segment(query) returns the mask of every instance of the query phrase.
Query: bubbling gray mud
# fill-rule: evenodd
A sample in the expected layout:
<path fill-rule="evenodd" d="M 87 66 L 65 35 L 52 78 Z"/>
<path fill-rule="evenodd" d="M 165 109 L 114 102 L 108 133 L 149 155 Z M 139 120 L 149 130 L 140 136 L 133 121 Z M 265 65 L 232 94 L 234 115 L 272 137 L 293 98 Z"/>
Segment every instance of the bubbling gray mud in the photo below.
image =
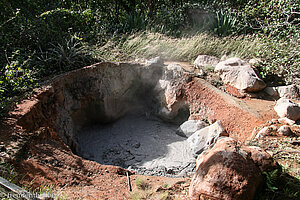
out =
<path fill-rule="evenodd" d="M 142 114 L 130 114 L 125 116 L 117 121 L 116 122 L 104 125 L 97 125 L 83 129 L 78 133 L 77 138 L 79 146 L 78 154 L 87 159 L 93 160 L 102 164 L 115 165 L 130 169 L 139 174 L 176 177 L 177 176 L 188 176 L 195 170 L 195 159 L 186 141 L 186 138 L 176 135 L 175 132 L 178 127 L 178 125 L 167 123 L 153 116 L 144 113 Z"/>

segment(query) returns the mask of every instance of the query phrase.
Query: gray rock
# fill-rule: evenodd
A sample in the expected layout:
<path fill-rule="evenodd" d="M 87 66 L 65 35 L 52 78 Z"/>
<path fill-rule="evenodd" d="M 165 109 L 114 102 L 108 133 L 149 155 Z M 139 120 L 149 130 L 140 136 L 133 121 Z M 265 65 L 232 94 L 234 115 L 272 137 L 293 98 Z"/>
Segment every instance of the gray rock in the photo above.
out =
<path fill-rule="evenodd" d="M 264 92 L 270 96 L 275 97 L 279 96 L 278 95 L 278 92 L 276 87 L 266 87 L 264 90 Z"/>
<path fill-rule="evenodd" d="M 297 104 L 286 98 L 280 98 L 277 102 L 274 108 L 279 117 L 283 118 L 285 117 L 294 121 L 296 121 L 300 119 L 300 106 Z"/>
<path fill-rule="evenodd" d="M 230 58 L 225 61 L 218 63 L 215 69 L 215 72 L 219 73 L 221 78 L 224 83 L 232 86 L 236 88 L 237 89 L 249 92 L 253 92 L 263 90 L 266 86 L 266 84 L 259 78 L 250 64 L 244 61 L 239 58 Z"/>
<path fill-rule="evenodd" d="M 189 120 L 180 125 L 180 127 L 176 130 L 176 134 L 183 137 L 189 137 L 197 131 L 207 126 L 207 123 L 204 122 L 200 120 Z"/>
<path fill-rule="evenodd" d="M 180 64 L 174 63 L 172 63 L 167 66 L 167 70 L 169 70 L 181 72 L 182 70 L 182 66 Z"/>
<path fill-rule="evenodd" d="M 220 59 L 214 56 L 204 55 L 199 55 L 194 62 L 194 65 L 199 68 L 203 67 L 207 67 L 210 66 L 215 67 L 220 61 Z"/>
<path fill-rule="evenodd" d="M 292 132 L 289 126 L 288 125 L 284 125 L 282 126 L 278 129 L 278 131 L 279 135 L 288 136 L 292 135 Z"/>
<path fill-rule="evenodd" d="M 222 126 L 219 120 L 213 124 L 209 126 L 197 131 L 187 139 L 187 141 L 195 156 L 201 153 L 209 147 L 214 144 L 221 135 L 225 133 L 225 131 Z"/>
<path fill-rule="evenodd" d="M 277 87 L 277 92 L 278 90 L 279 97 L 283 97 L 291 99 L 298 99 L 300 98 L 299 87 L 298 89 L 297 85 L 293 84 L 291 85 L 285 86 L 281 86 Z"/>
<path fill-rule="evenodd" d="M 283 97 L 291 99 L 300 99 L 300 94 L 299 87 L 297 85 L 293 84 L 291 85 L 286 86 L 272 87 L 266 87 L 264 90 L 264 92 L 273 97 Z"/>

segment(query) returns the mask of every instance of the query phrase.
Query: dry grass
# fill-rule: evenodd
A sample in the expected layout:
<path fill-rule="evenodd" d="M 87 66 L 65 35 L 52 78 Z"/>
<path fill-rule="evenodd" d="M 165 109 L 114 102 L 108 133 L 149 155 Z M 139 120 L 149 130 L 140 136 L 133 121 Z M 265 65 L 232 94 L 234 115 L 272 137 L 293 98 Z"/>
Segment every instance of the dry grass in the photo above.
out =
<path fill-rule="evenodd" d="M 300 80 L 297 74 L 299 70 L 300 57 L 299 54 L 299 40 L 296 38 L 291 38 L 290 41 L 286 41 L 260 35 L 247 35 L 220 37 L 206 33 L 199 33 L 193 36 L 183 36 L 180 38 L 175 38 L 157 33 L 144 32 L 125 37 L 113 38 L 104 45 L 100 47 L 93 48 L 94 54 L 96 59 L 103 58 L 101 59 L 112 61 L 124 61 L 148 58 L 160 56 L 166 60 L 191 62 L 200 54 L 212 55 L 221 58 L 224 54 L 228 57 L 239 57 L 243 59 L 260 58 L 263 62 L 260 67 L 261 72 L 264 77 L 274 74 L 284 74 L 285 78 L 288 83 L 300 83 Z"/>
<path fill-rule="evenodd" d="M 111 41 L 97 50 L 100 52 L 110 52 L 100 55 L 109 60 L 125 60 L 139 58 L 148 58 L 160 55 L 167 60 L 190 61 L 194 60 L 199 54 L 213 55 L 219 57 L 226 55 L 230 57 L 234 56 L 238 56 L 242 58 L 251 58 L 255 57 L 260 48 L 261 45 L 263 45 L 258 37 L 243 36 L 235 37 L 225 37 L 221 38 L 204 33 L 199 33 L 198 35 L 190 37 L 173 38 L 157 33 L 143 33 L 139 34 L 136 34 L 129 37 L 123 42 L 117 44 Z"/>

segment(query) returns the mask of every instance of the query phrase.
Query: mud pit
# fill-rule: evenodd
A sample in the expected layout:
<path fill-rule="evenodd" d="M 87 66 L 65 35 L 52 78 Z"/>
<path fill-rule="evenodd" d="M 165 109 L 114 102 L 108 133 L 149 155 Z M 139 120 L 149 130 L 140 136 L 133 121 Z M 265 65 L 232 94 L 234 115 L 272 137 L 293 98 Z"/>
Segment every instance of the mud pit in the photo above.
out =
<path fill-rule="evenodd" d="M 192 155 L 192 152 L 187 143 L 186 138 L 176 135 L 175 132 L 178 126 L 170 123 L 165 122 L 154 116 L 147 116 L 147 113 L 128 114 L 114 123 L 103 125 L 95 125 L 95 126 L 83 129 L 78 135 L 78 142 L 80 149 L 78 154 L 87 159 L 94 160 L 102 164 L 114 165 L 133 170 L 138 174 L 167 176 L 185 176 L 192 172 L 195 165 L 195 159 Z"/>
<path fill-rule="evenodd" d="M 175 133 L 180 124 L 188 119 L 190 114 L 189 109 L 185 102 L 178 99 L 175 88 L 180 87 L 188 78 L 183 76 L 182 71 L 175 64 L 172 68 L 165 66 L 155 66 L 147 67 L 135 66 L 131 74 L 126 74 L 126 77 L 121 73 L 119 80 L 109 79 L 104 84 L 108 91 L 105 95 L 108 100 L 103 102 L 92 100 L 82 105 L 72 113 L 72 120 L 74 129 L 71 143 L 73 146 L 73 152 L 86 159 L 93 160 L 101 164 L 114 165 L 133 170 L 139 174 L 148 175 L 171 176 L 185 176 L 193 172 L 195 165 L 195 159 L 184 137 L 180 137 Z M 167 107 L 167 101 L 174 101 L 171 107 Z M 99 95 L 104 95 L 100 90 Z"/>
<path fill-rule="evenodd" d="M 185 147 L 185 138 L 176 135 L 174 130 L 183 122 L 188 119 L 204 119 L 211 123 L 219 119 L 229 136 L 244 141 L 251 136 L 254 127 L 273 117 L 273 112 L 264 112 L 264 108 L 268 108 L 261 102 L 255 102 L 255 106 L 248 106 L 247 102 L 233 97 L 219 90 L 203 80 L 195 77 L 177 65 L 150 65 L 123 63 L 118 64 L 105 62 L 69 72 L 55 78 L 35 93 L 31 98 L 20 102 L 11 114 L 24 132 L 30 132 L 33 136 L 40 135 L 49 145 L 39 145 L 40 141 L 38 138 L 27 140 L 31 143 L 23 148 L 35 148 L 27 151 L 28 155 L 22 157 L 22 163 L 21 170 L 33 168 L 28 164 L 38 162 L 43 167 L 48 166 L 51 176 L 49 182 L 57 179 L 62 183 L 69 182 L 69 178 L 62 178 L 61 172 L 70 173 L 70 160 L 65 161 L 62 155 L 69 154 L 72 158 L 72 170 L 80 173 L 86 173 L 78 163 L 87 163 L 91 172 L 95 171 L 93 166 L 106 167 L 83 159 L 74 155 L 78 155 L 89 160 L 96 161 L 101 164 L 116 165 L 134 170 L 140 174 L 171 176 L 184 176 L 194 169 L 194 159 Z M 47 151 L 48 158 L 52 158 L 55 149 L 56 163 L 67 163 L 63 165 L 47 166 L 48 160 L 43 154 L 39 155 L 39 151 Z M 45 178 L 37 172 L 33 172 L 32 178 L 40 177 Z M 55 143 L 61 145 L 61 152 L 57 146 L 51 146 Z M 41 134 L 42 130 L 47 130 L 45 134 Z M 267 117 L 264 113 L 271 114 Z M 85 177 L 82 174 L 77 177 Z M 36 161 L 31 160 L 36 157 Z M 263 107 L 256 106 L 261 104 Z"/>
<path fill-rule="evenodd" d="M 95 161 L 101 164 L 114 165 L 133 170 L 139 174 L 167 176 L 185 176 L 193 171 L 195 166 L 195 159 L 186 143 L 186 138 L 178 136 L 175 132 L 181 123 L 187 120 L 190 115 L 189 106 L 182 97 L 181 90 L 191 79 L 190 74 L 185 73 L 179 65 L 153 65 L 148 66 L 135 64 L 124 64 L 102 63 L 102 64 L 71 72 L 61 77 L 56 78 L 48 88 L 38 97 L 45 102 L 35 105 L 36 109 L 22 118 L 19 122 L 28 129 L 37 129 L 45 126 L 53 128 L 74 153 L 86 159 Z"/>

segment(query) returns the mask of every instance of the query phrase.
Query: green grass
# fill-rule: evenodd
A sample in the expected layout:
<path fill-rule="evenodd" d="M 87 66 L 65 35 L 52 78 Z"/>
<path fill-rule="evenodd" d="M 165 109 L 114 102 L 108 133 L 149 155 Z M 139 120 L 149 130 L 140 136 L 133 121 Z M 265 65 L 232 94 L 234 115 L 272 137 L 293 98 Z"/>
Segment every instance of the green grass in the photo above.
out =
<path fill-rule="evenodd" d="M 140 189 L 145 190 L 149 188 L 149 184 L 144 180 L 141 178 L 137 178 L 136 181 L 136 186 Z"/>

